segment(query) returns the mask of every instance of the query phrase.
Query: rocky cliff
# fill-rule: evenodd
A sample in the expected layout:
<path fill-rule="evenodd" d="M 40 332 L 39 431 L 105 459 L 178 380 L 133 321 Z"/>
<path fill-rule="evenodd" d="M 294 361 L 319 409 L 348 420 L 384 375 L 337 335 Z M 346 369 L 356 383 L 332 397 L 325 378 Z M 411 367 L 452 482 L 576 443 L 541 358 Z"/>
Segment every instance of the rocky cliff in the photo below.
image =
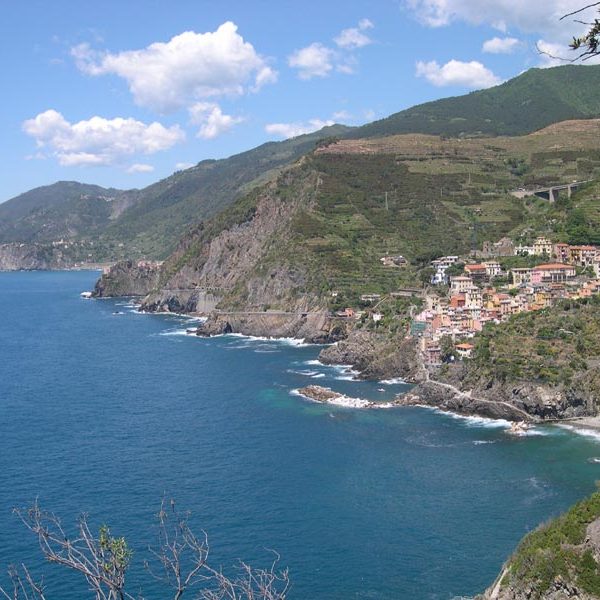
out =
<path fill-rule="evenodd" d="M 133 262 L 135 261 L 121 261 L 117 263 L 104 273 L 96 283 L 92 295 L 97 298 L 104 297 L 135 296 L 141 297 L 145 296 L 158 285 L 160 264 L 144 261 Z"/>
<path fill-rule="evenodd" d="M 73 267 L 73 258 L 71 253 L 60 247 L 54 247 L 50 244 L 9 243 L 7 244 L 0 244 L 0 271 L 35 270 L 56 270 L 69 268 Z"/>
<path fill-rule="evenodd" d="M 320 354 L 319 359 L 326 364 L 347 364 L 360 371 L 362 377 L 369 379 L 383 379 L 400 378 L 408 382 L 417 382 L 423 380 L 425 373 L 416 346 L 416 339 L 407 339 L 380 333 L 375 333 L 360 329 L 356 329 L 351 332 L 348 338 L 324 349 Z"/>

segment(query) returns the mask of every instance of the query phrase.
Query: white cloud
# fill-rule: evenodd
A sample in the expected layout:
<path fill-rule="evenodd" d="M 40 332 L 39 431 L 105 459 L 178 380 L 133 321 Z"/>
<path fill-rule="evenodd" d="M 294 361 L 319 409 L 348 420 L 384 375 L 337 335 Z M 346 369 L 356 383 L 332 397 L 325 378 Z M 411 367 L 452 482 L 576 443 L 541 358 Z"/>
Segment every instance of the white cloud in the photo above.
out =
<path fill-rule="evenodd" d="M 363 47 L 372 43 L 372 41 L 370 37 L 363 32 L 374 27 L 373 23 L 368 19 L 362 19 L 356 28 L 350 28 L 342 30 L 339 35 L 334 38 L 334 42 L 340 47 L 346 49 L 354 49 Z"/>
<path fill-rule="evenodd" d="M 195 166 L 196 163 L 188 162 L 180 162 L 176 163 L 175 168 L 176 171 L 185 170 Z"/>
<path fill-rule="evenodd" d="M 173 111 L 203 99 L 228 95 L 240 95 L 249 91 L 256 91 L 262 86 L 275 81 L 278 75 L 256 51 L 253 46 L 237 33 L 237 26 L 229 21 L 219 26 L 215 32 L 198 33 L 187 31 L 175 36 L 168 43 L 156 42 L 143 49 L 114 53 L 93 51 L 87 43 L 74 47 L 71 52 L 79 69 L 92 76 L 114 74 L 126 80 L 136 103 L 163 112 Z"/>
<path fill-rule="evenodd" d="M 354 120 L 354 119 L 353 115 L 346 110 L 341 110 L 333 113 L 332 118 L 337 122 L 348 122 Z"/>
<path fill-rule="evenodd" d="M 190 118 L 191 122 L 195 125 L 201 125 L 197 135 L 205 139 L 213 139 L 224 133 L 243 120 L 242 118 L 224 114 L 218 104 L 209 102 L 199 102 L 189 108 Z"/>
<path fill-rule="evenodd" d="M 425 78 L 434 85 L 439 87 L 448 86 L 456 86 L 467 87 L 475 89 L 487 88 L 501 83 L 501 79 L 483 65 L 477 61 L 465 62 L 455 60 L 451 60 L 442 66 L 435 61 L 426 62 L 418 61 L 416 65 L 416 76 Z"/>
<path fill-rule="evenodd" d="M 23 123 L 23 130 L 36 140 L 37 146 L 45 149 L 64 166 L 85 165 L 109 165 L 135 154 L 153 154 L 171 147 L 184 139 L 185 135 L 179 126 L 166 127 L 157 122 L 146 124 L 131 118 L 121 118 L 107 119 L 97 116 L 74 123 L 67 121 L 62 114 L 54 110 L 48 110 Z"/>
<path fill-rule="evenodd" d="M 321 129 L 326 126 L 330 126 L 334 124 L 333 120 L 312 119 L 307 122 L 279 123 L 266 124 L 265 131 L 270 134 L 286 139 L 313 132 Z"/>
<path fill-rule="evenodd" d="M 496 37 L 485 41 L 482 47 L 482 51 L 486 53 L 497 54 L 509 54 L 515 51 L 521 44 L 521 43 L 518 39 L 510 37 L 498 38 L 500 37 Z"/>
<path fill-rule="evenodd" d="M 339 49 L 333 49 L 319 42 L 315 42 L 305 47 L 295 51 L 288 57 L 288 66 L 297 69 L 299 78 L 307 80 L 317 77 L 325 78 L 335 71 L 346 74 L 353 74 L 357 63 L 356 58 L 351 52 L 372 43 L 372 39 L 363 32 L 374 27 L 370 20 L 365 18 L 360 20 L 357 27 L 342 30 L 333 40 Z"/>
<path fill-rule="evenodd" d="M 316 77 L 326 77 L 333 70 L 334 51 L 320 43 L 316 42 L 308 46 L 294 52 L 288 59 L 289 66 L 299 70 L 299 78 L 307 80 Z"/>
<path fill-rule="evenodd" d="M 127 173 L 133 174 L 142 173 L 146 173 L 153 172 L 155 168 L 151 165 L 142 163 L 134 163 L 127 169 Z"/>
<path fill-rule="evenodd" d="M 445 26 L 456 21 L 461 21 L 476 25 L 486 24 L 505 32 L 510 28 L 515 28 L 524 33 L 532 34 L 540 34 L 545 38 L 564 43 L 563 51 L 568 52 L 567 45 L 572 36 L 580 34 L 586 27 L 572 19 L 559 20 L 562 16 L 585 5 L 585 3 L 572 0 L 456 0 L 404 0 L 405 6 L 414 13 L 418 20 L 424 24 L 433 27 Z M 591 20 L 587 17 L 595 14 L 595 8 L 577 15 L 582 21 Z"/>

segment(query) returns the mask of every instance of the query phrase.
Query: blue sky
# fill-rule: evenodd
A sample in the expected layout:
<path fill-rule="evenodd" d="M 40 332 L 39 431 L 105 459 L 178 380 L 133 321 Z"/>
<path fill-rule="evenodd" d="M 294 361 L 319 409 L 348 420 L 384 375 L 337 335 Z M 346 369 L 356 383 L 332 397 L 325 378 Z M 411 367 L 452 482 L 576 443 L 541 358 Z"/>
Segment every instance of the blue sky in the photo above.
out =
<path fill-rule="evenodd" d="M 123 188 L 142 187 L 202 159 L 226 157 L 269 140 L 280 139 L 333 122 L 358 124 L 386 116 L 418 103 L 494 85 L 534 66 L 550 66 L 556 62 L 536 51 L 536 44 L 554 54 L 569 55 L 566 43 L 582 26 L 557 19 L 582 4 L 576 0 L 375 0 L 231 1 L 179 0 L 31 1 L 5 2 L 2 11 L 3 35 L 0 39 L 0 61 L 4 78 L 0 119 L 3 141 L 0 147 L 1 181 L 0 202 L 37 186 L 65 179 Z"/>

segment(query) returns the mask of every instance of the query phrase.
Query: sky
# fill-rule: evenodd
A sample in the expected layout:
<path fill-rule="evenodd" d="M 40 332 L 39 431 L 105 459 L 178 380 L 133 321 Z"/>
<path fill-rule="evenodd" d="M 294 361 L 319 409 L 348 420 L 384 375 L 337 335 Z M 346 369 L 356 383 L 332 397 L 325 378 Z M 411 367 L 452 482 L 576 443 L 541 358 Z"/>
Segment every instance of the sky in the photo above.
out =
<path fill-rule="evenodd" d="M 494 86 L 532 67 L 547 67 L 562 63 L 547 55 L 572 58 L 567 42 L 586 28 L 571 17 L 560 22 L 561 16 L 586 4 L 578 0 L 237 0 L 127 0 L 79 1 L 4 0 L 1 4 L 0 68 L 2 73 L 0 124 L 0 202 L 30 189 L 64 179 L 126 189 L 142 187 L 205 159 L 226 157 L 272 140 L 279 140 L 315 130 L 335 122 L 357 126 L 426 101 Z M 594 15 L 588 10 L 580 19 Z"/>

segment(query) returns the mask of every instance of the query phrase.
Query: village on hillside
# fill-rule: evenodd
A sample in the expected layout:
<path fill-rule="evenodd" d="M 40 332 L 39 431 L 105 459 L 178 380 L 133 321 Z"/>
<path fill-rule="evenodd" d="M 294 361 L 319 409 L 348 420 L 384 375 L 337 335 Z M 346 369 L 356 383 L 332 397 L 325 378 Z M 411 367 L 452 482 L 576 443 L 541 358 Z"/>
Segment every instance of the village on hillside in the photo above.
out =
<path fill-rule="evenodd" d="M 424 297 L 424 309 L 412 319 L 409 335 L 417 337 L 425 361 L 430 364 L 442 363 L 441 340 L 446 337 L 453 341 L 455 354 L 460 358 L 470 357 L 475 346 L 468 341 L 488 323 L 500 323 L 514 314 L 544 309 L 563 299 L 581 299 L 600 292 L 600 248 L 589 245 L 571 245 L 564 243 L 553 243 L 541 235 L 529 246 L 517 246 L 507 237 L 495 243 L 485 242 L 482 251 L 472 252 L 481 262 L 461 262 L 460 256 L 445 256 L 432 261 L 434 273 L 431 280 L 432 286 L 448 286 L 448 293 L 440 295 L 428 293 Z M 502 269 L 502 258 L 512 256 L 533 257 L 536 266 Z"/>

